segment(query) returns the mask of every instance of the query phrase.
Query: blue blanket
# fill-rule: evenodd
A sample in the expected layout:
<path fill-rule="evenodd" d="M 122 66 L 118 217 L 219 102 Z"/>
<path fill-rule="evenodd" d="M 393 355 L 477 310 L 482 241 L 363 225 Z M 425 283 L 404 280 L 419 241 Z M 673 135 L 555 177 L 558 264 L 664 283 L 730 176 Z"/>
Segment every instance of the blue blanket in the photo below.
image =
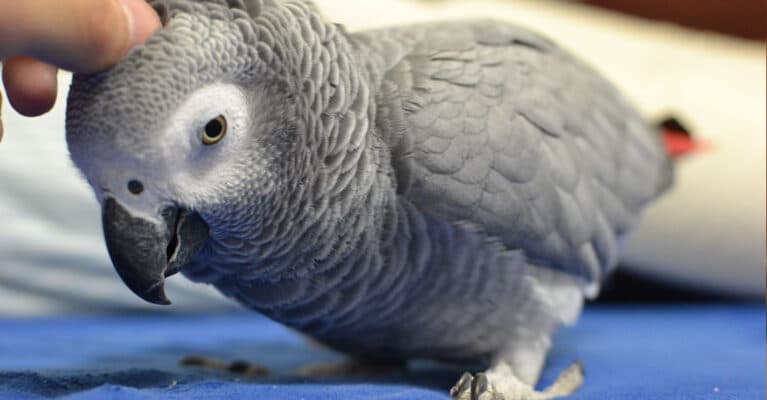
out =
<path fill-rule="evenodd" d="M 448 399 L 447 391 L 461 371 L 453 367 L 420 362 L 408 370 L 381 377 L 328 380 L 303 379 L 290 374 L 292 369 L 308 364 L 339 361 L 342 356 L 310 344 L 294 333 L 253 313 L 238 313 L 223 315 L 146 315 L 9 319 L 0 320 L 0 399 L 33 399 L 64 396 L 68 399 L 184 399 L 192 398 L 305 399 Z M 763 305 L 690 305 L 686 306 L 588 306 L 577 326 L 564 329 L 559 333 L 541 383 L 545 387 L 563 369 L 573 361 L 582 360 L 586 369 L 586 383 L 572 399 L 765 399 L 765 309 Z M 269 377 L 246 379 L 219 372 L 177 366 L 177 360 L 192 353 L 230 361 L 240 359 L 256 362 L 273 371 Z"/>

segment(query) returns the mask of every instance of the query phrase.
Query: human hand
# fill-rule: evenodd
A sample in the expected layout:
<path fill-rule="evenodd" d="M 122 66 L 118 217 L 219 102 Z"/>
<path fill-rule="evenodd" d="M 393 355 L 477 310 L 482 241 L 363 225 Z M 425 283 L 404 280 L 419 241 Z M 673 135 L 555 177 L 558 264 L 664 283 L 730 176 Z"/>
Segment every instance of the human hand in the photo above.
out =
<path fill-rule="evenodd" d="M 57 76 L 58 68 L 83 73 L 91 73 L 106 69 L 119 62 L 132 47 L 142 43 L 160 28 L 161 23 L 156 13 L 142 0 L 0 0 L 0 59 L 3 65 L 2 73 L 4 85 L 11 105 L 20 113 L 27 116 L 37 116 L 49 111 L 54 105 L 58 89 Z M 0 118 L 0 141 L 3 135 L 3 126 Z M 0 117 L 2 108 L 2 97 L 0 92 Z"/>

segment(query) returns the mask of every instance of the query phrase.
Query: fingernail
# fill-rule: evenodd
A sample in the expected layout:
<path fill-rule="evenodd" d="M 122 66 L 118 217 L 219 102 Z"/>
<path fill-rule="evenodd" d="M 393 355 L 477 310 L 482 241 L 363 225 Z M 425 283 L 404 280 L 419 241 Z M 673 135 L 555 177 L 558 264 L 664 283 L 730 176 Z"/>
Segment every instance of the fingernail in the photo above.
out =
<path fill-rule="evenodd" d="M 139 45 L 145 43 L 148 38 L 160 29 L 161 23 L 158 14 L 143 0 L 119 0 L 126 14 L 132 45 Z"/>

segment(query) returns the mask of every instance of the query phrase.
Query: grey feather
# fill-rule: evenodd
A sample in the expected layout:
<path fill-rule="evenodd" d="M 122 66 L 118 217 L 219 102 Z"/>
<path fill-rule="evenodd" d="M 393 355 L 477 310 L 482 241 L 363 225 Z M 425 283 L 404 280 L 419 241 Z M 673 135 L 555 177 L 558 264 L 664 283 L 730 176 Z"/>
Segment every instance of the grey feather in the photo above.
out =
<path fill-rule="evenodd" d="M 393 166 L 400 176 L 408 176 L 399 191 L 416 205 L 453 222 L 469 221 L 503 242 L 508 249 L 522 249 L 531 262 L 575 274 L 589 284 L 598 284 L 616 263 L 617 238 L 629 229 L 645 204 L 658 195 L 671 171 L 654 130 L 598 75 L 543 38 L 518 27 L 488 20 L 464 23 L 434 24 L 361 34 L 359 41 L 400 54 L 379 63 L 394 65 L 384 71 L 383 84 L 397 88 L 381 102 L 399 102 L 399 106 L 384 107 L 406 109 L 406 127 L 396 130 L 411 137 L 394 139 L 412 144 L 395 155 Z"/>
<path fill-rule="evenodd" d="M 505 355 L 516 361 L 520 350 L 538 349 L 544 355 L 556 326 L 576 319 L 584 295 L 593 296 L 616 262 L 619 237 L 629 230 L 647 203 L 658 196 L 669 180 L 670 167 L 655 133 L 606 81 L 545 38 L 513 25 L 490 21 L 458 22 L 409 26 L 349 34 L 336 24 L 326 23 L 311 3 L 302 1 L 153 0 L 152 4 L 162 13 L 167 27 L 113 70 L 94 76 L 76 76 L 69 101 L 68 140 L 73 158 L 101 199 L 115 196 L 128 208 L 170 203 L 199 213 L 210 228 L 210 240 L 182 272 L 193 280 L 213 284 L 226 295 L 344 351 L 370 358 L 427 358 L 476 361 Z M 245 94 L 249 131 L 217 148 L 200 148 L 181 139 L 197 132 L 169 128 L 197 90 L 229 83 Z M 152 182 L 139 200 L 119 188 L 132 175 Z M 524 379 L 535 380 L 536 366 Z"/>

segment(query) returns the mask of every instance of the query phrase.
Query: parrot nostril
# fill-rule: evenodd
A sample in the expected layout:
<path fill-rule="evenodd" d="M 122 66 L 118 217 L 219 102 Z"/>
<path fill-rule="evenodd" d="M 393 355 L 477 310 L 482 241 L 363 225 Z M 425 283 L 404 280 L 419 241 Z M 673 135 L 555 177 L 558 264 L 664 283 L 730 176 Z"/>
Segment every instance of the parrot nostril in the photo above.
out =
<path fill-rule="evenodd" d="M 144 190 L 144 186 L 143 185 L 140 181 L 136 180 L 133 180 L 129 181 L 127 186 L 129 191 L 133 194 L 137 195 L 141 194 Z"/>

